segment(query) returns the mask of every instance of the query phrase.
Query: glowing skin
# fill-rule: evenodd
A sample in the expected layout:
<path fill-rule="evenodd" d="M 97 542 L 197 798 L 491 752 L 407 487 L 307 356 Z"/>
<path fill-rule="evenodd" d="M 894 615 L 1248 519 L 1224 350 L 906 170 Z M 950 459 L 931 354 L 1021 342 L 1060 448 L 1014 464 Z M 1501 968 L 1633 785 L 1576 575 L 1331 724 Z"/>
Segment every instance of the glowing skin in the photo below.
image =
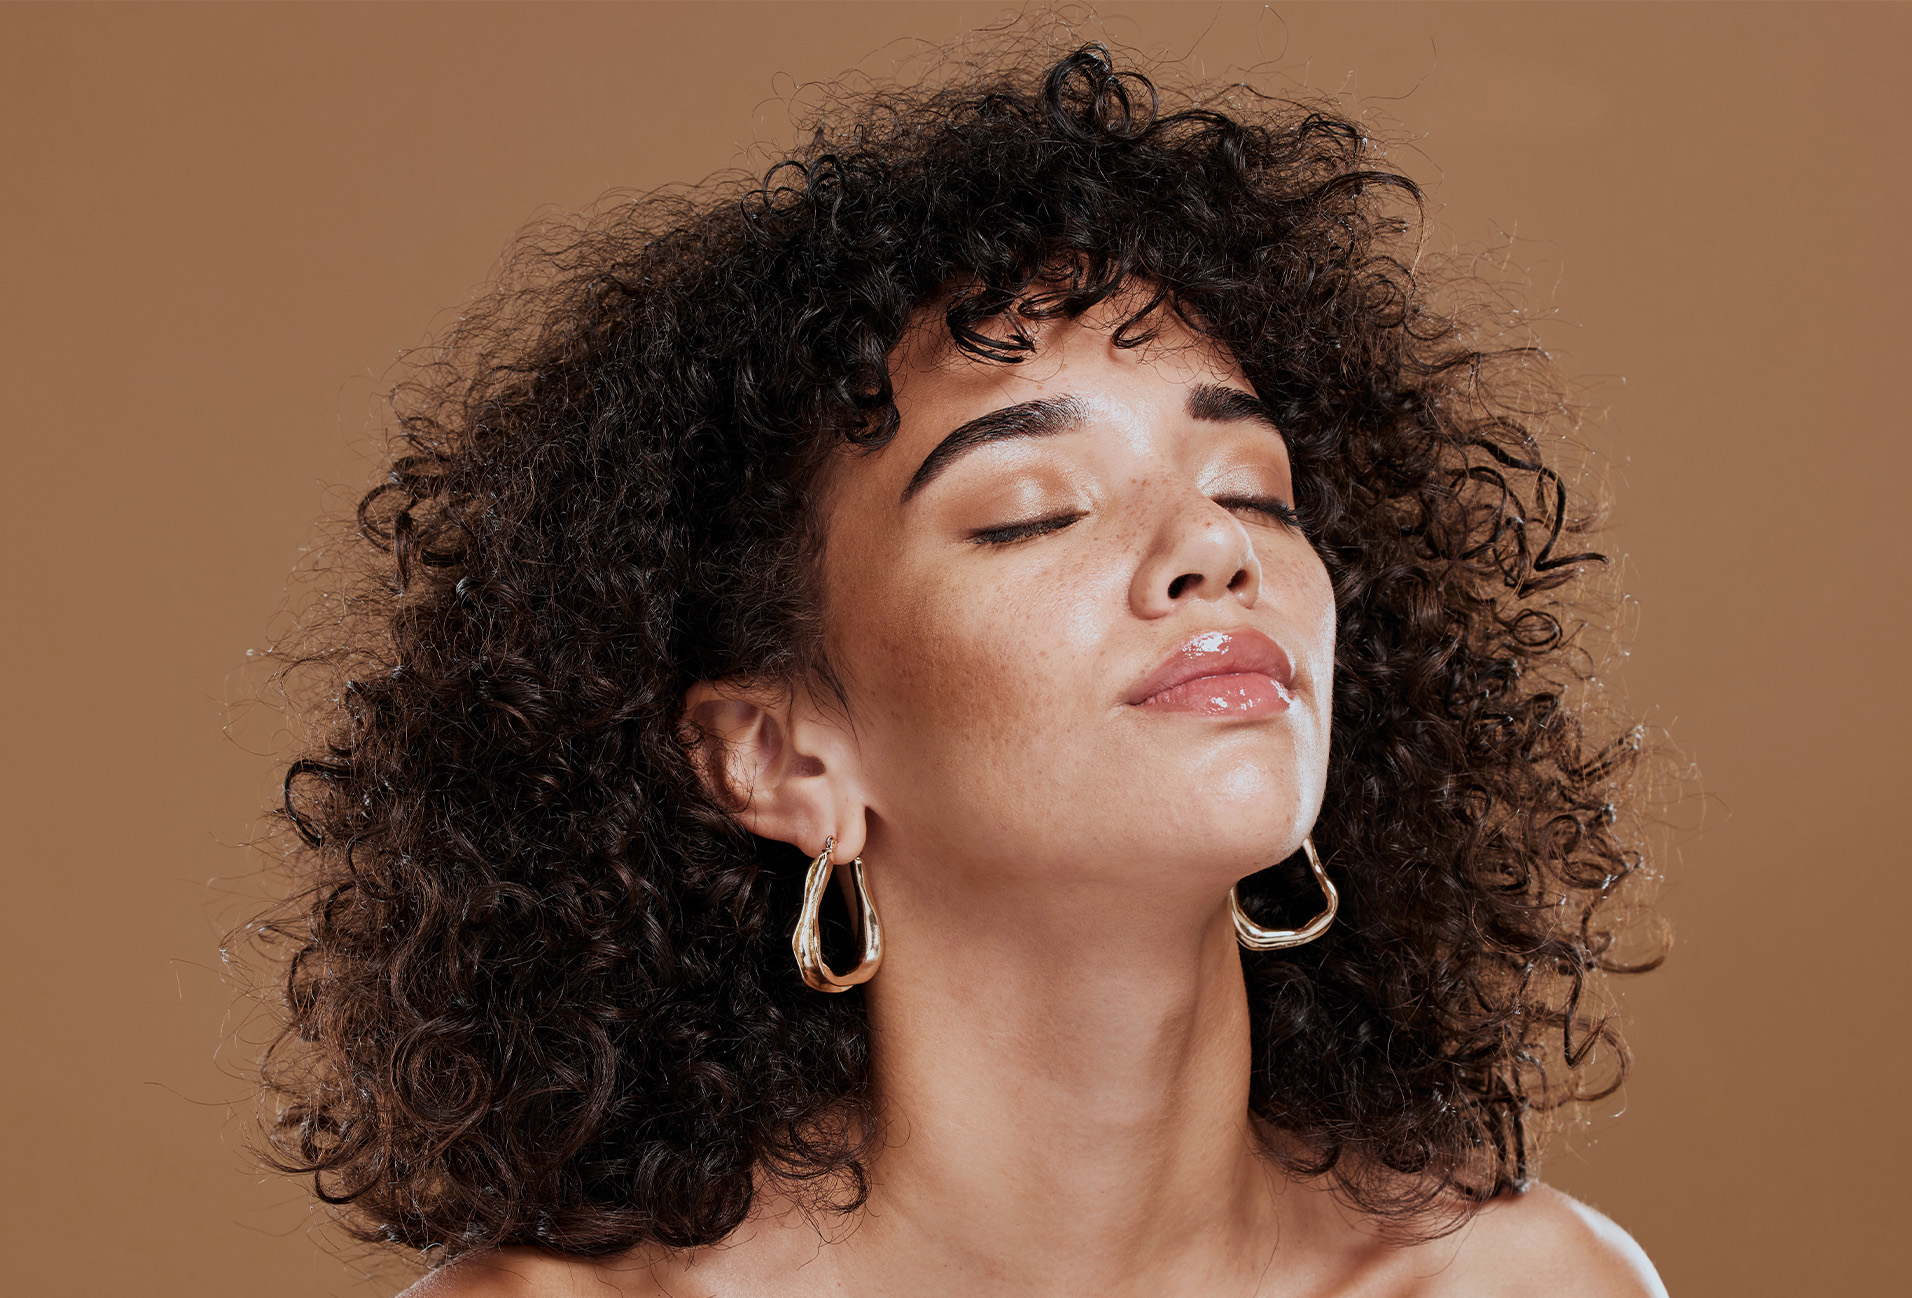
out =
<path fill-rule="evenodd" d="M 1301 532 L 1272 511 L 1293 504 L 1291 471 L 1281 435 L 1261 420 L 1191 418 L 1191 390 L 1253 391 L 1235 369 L 1194 339 L 1171 331 L 1154 350 L 1121 350 L 1095 325 L 1049 328 L 1034 359 L 1015 367 L 966 362 L 933 335 L 918 334 L 897 365 L 899 434 L 878 456 L 840 458 L 831 483 L 826 569 L 828 653 L 848 693 L 862 770 L 870 862 L 897 860 L 912 879 L 932 860 L 939 890 L 955 883 L 1061 926 L 1076 922 L 1075 907 L 1141 906 L 1166 920 L 1164 892 L 1175 894 L 1176 923 L 1190 928 L 1219 918 L 1230 883 L 1293 852 L 1318 811 L 1326 767 L 1334 624 L 1332 592 L 1322 564 Z M 911 475 L 949 431 L 1003 407 L 1065 399 L 1082 412 L 1073 428 L 973 445 L 904 501 Z M 1167 665 L 1217 666 L 1229 645 L 1268 650 L 1238 671 L 1195 679 L 1143 703 L 1136 690 Z"/>
<path fill-rule="evenodd" d="M 880 1134 L 868 1207 L 851 1219 L 811 1218 L 768 1185 L 751 1220 L 720 1248 L 585 1264 L 514 1250 L 454 1266 L 427 1289 L 449 1294 L 1056 1296 L 1663 1294 L 1631 1241 L 1565 1198 L 1543 1190 L 1481 1215 L 1464 1235 L 1410 1248 L 1387 1247 L 1316 1185 L 1285 1182 L 1259 1151 L 1248 1109 L 1250 1020 L 1226 896 L 1234 881 L 1295 851 L 1319 811 L 1327 766 L 1335 615 L 1327 571 L 1287 512 L 1295 497 L 1287 448 L 1226 356 L 1170 322 L 1151 348 L 1114 347 L 1110 313 L 1037 329 L 1038 355 L 1013 368 L 961 357 L 931 328 L 913 334 L 892 359 L 901 429 L 880 451 L 841 454 L 829 470 L 823 501 L 826 648 L 849 708 L 770 682 L 701 683 L 684 708 L 710 736 L 706 768 L 748 829 L 813 854 L 833 834 L 839 862 L 862 854 L 886 932 L 887 958 L 866 992 Z"/>

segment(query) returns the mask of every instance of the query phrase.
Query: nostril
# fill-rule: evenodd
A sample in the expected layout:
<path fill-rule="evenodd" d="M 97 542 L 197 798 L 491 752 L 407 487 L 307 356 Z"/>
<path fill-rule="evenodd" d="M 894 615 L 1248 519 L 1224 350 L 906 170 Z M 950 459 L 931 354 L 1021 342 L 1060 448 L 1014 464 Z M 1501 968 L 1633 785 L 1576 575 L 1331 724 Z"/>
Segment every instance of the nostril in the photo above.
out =
<path fill-rule="evenodd" d="M 1229 583 L 1227 588 L 1232 592 L 1237 592 L 1246 587 L 1250 579 L 1248 571 L 1244 568 L 1237 571 Z"/>
<path fill-rule="evenodd" d="M 1179 576 L 1172 580 L 1168 588 L 1168 595 L 1171 600 L 1178 599 L 1191 585 L 1200 584 L 1201 578 L 1199 574 L 1187 573 Z"/>

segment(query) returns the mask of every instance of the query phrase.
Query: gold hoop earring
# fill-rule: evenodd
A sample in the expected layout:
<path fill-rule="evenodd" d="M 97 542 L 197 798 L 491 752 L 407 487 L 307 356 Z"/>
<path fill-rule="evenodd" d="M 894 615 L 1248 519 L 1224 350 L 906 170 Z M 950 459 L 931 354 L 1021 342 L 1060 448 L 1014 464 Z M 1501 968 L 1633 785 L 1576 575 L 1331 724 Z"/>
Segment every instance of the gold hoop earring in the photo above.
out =
<path fill-rule="evenodd" d="M 811 864 L 806 879 L 803 907 L 792 940 L 792 949 L 805 984 L 818 992 L 839 993 L 872 979 L 883 958 L 881 925 L 868 890 L 861 856 L 851 863 L 861 950 L 859 964 L 847 974 L 837 975 L 824 961 L 819 911 L 833 873 L 834 836 L 830 836 Z"/>
<path fill-rule="evenodd" d="M 1338 891 L 1326 873 L 1310 837 L 1304 837 L 1302 847 L 1316 881 L 1324 894 L 1326 908 L 1300 929 L 1289 930 L 1264 928 L 1254 922 L 1240 904 L 1237 887 L 1231 886 L 1229 897 L 1233 922 L 1240 945 L 1249 950 L 1266 951 L 1290 948 L 1314 941 L 1330 927 L 1338 910 Z"/>

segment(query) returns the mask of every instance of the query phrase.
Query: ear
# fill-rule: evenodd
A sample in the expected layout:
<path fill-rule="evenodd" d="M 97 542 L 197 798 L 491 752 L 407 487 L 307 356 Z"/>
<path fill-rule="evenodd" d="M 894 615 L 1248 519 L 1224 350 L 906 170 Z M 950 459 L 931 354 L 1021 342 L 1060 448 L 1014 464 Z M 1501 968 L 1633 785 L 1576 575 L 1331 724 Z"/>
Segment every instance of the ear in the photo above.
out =
<path fill-rule="evenodd" d="M 808 856 L 816 856 L 830 836 L 835 838 L 834 860 L 847 861 L 862 853 L 867 834 L 867 804 L 859 751 L 846 719 L 820 707 L 804 688 L 705 681 L 686 690 L 681 713 L 695 762 L 709 794 L 754 835 L 791 844 Z"/>

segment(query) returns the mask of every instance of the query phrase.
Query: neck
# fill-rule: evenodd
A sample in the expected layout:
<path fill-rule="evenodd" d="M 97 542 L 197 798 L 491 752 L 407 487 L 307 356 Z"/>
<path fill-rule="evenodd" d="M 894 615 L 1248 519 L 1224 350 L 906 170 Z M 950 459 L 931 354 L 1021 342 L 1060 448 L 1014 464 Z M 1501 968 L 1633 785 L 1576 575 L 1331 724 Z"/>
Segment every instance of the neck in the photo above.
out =
<path fill-rule="evenodd" d="M 1216 1293 L 1251 1289 L 1271 1238 L 1274 1175 L 1257 1153 L 1248 1113 L 1249 1029 L 1241 966 L 1225 907 L 1146 905 L 1111 909 L 1105 889 L 1035 898 L 1012 882 L 995 889 L 966 890 L 960 907 L 900 886 L 878 900 L 895 941 L 869 997 L 875 1081 L 884 1134 L 869 1205 L 845 1261 L 882 1274 L 892 1259 L 909 1271 L 908 1290 L 922 1293 L 925 1276 L 948 1277 L 951 1292 Z"/>

